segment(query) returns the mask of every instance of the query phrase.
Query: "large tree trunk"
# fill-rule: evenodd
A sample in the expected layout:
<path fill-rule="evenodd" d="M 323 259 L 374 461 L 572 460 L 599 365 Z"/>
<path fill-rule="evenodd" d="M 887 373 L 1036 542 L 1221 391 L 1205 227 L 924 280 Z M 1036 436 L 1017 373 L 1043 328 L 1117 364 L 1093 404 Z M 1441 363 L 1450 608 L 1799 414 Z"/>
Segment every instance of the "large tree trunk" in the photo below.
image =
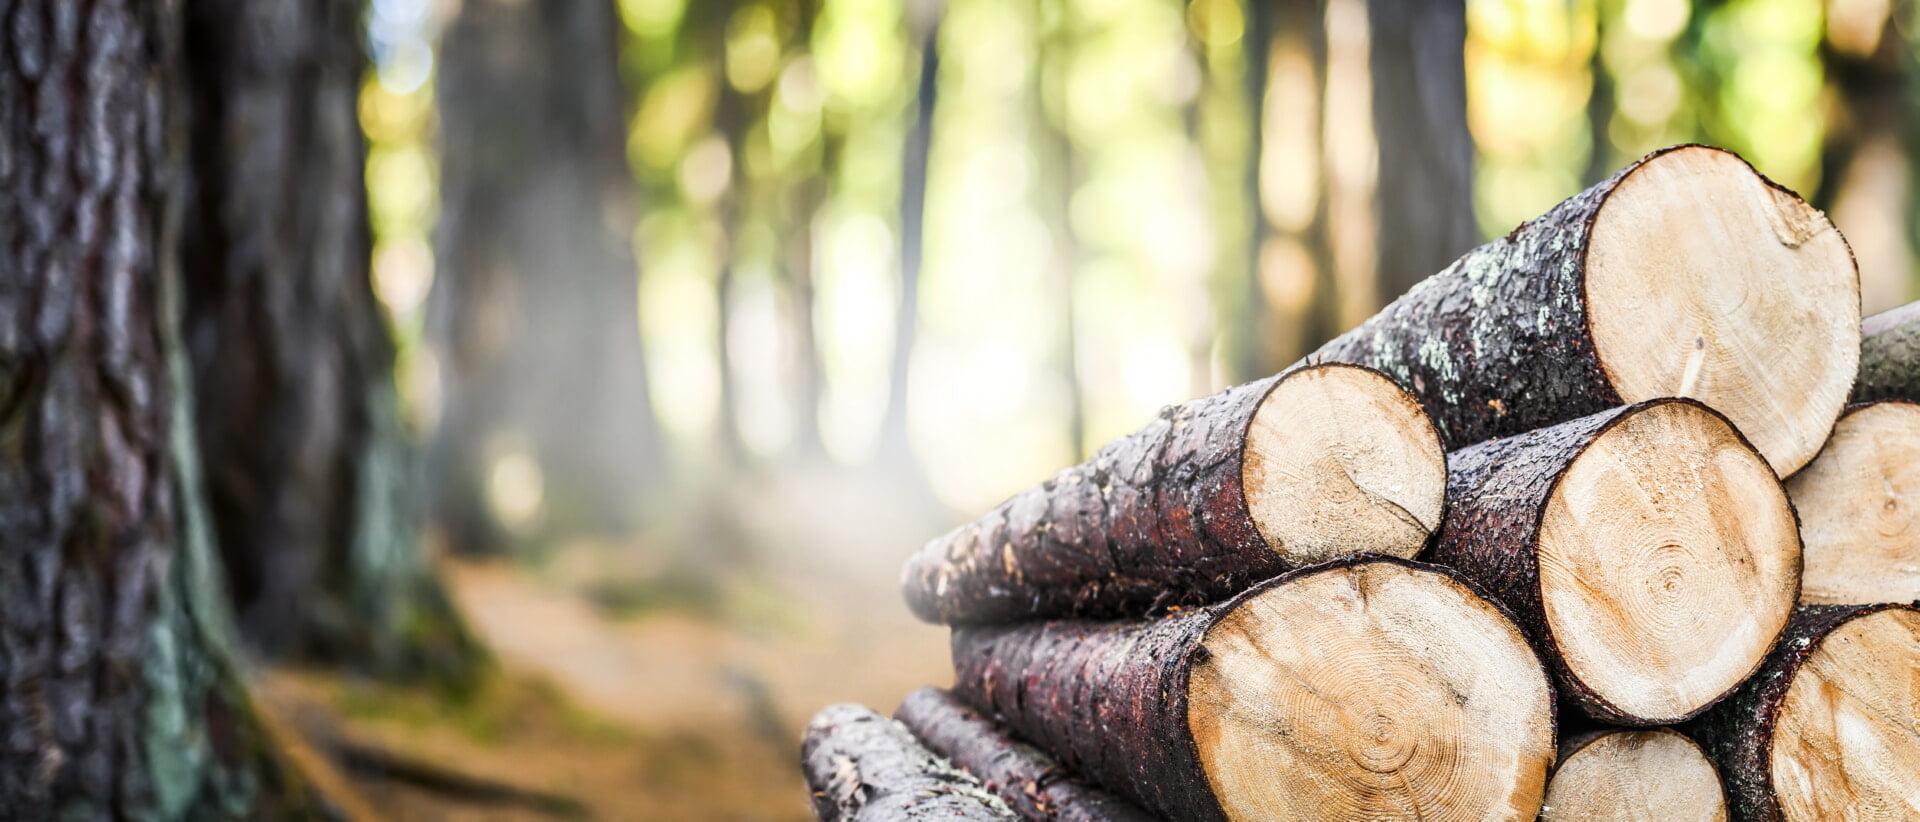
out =
<path fill-rule="evenodd" d="M 364 147 L 356 105 L 364 72 L 360 3 L 349 1 L 188 0 L 185 40 L 192 107 L 192 189 L 182 233 L 187 345 L 198 392 L 197 419 L 214 525 L 244 636 L 269 655 L 360 666 L 385 674 L 431 673 L 454 681 L 468 676 L 480 655 L 422 556 L 412 457 L 400 426 L 392 344 L 371 287 Z"/>
<path fill-rule="evenodd" d="M 576 533 L 618 537 L 632 532 L 638 500 L 662 470 L 659 435 L 650 400 L 637 317 L 638 274 L 630 245 L 637 216 L 636 186 L 625 156 L 628 98 L 619 74 L 618 38 L 622 27 L 611 0 L 470 0 L 444 36 L 440 72 L 443 210 L 436 238 L 439 268 L 429 333 L 442 348 L 448 385 L 436 466 L 440 514 L 460 550 L 497 550 L 509 541 L 487 503 L 484 481 L 492 460 L 515 441 L 523 443 L 542 471 L 546 517 L 535 537 Z"/>
<path fill-rule="evenodd" d="M 820 710 L 807 727 L 802 749 L 802 768 L 808 784 L 815 818 L 823 822 L 959 822 L 1015 820 L 1021 819 L 973 777 L 957 769 L 922 746 L 905 727 L 860 705 L 842 704 Z"/>
<path fill-rule="evenodd" d="M 957 694 L 1079 773 L 1167 818 L 1182 820 L 1384 818 L 1437 818 L 1450 808 L 1484 809 L 1484 819 L 1532 820 L 1538 812 L 1553 752 L 1552 694 L 1540 660 L 1502 612 L 1444 569 L 1385 557 L 1363 555 L 1279 576 L 1226 603 L 1149 621 L 1099 622 L 1066 621 L 958 629 L 952 635 Z"/>
<path fill-rule="evenodd" d="M 1368 0 L 1373 125 L 1378 146 L 1377 292 L 1387 298 L 1399 295 L 1476 244 L 1480 237 L 1472 194 L 1474 142 L 1468 129 L 1464 55 L 1466 16 L 1464 0 Z"/>
<path fill-rule="evenodd" d="M 1916 302 L 1876 314 L 1863 321 L 1859 372 L 1852 396 L 1853 402 L 1869 402 L 1887 399 L 1901 399 L 1920 401 L 1920 302 Z"/>
<path fill-rule="evenodd" d="M 1211 603 L 1285 570 L 1363 551 L 1412 557 L 1425 545 L 1442 517 L 1445 461 L 1431 423 L 1410 395 L 1376 372 L 1338 363 L 1294 370 L 1166 410 L 1146 428 L 1106 445 L 1095 457 L 1017 495 L 980 518 L 931 542 L 909 560 L 903 579 L 907 601 L 928 622 L 973 623 L 1055 616 L 1138 616 L 1159 607 Z"/>
<path fill-rule="evenodd" d="M 1448 515 L 1427 559 L 1457 568 L 1513 612 L 1555 671 L 1563 699 L 1595 719 L 1629 725 L 1665 724 L 1692 718 L 1752 674 L 1786 620 L 1798 592 L 1800 547 L 1793 511 L 1779 482 L 1757 452 L 1721 415 L 1694 401 L 1668 398 L 1635 405 L 1452 453 L 1449 457 Z"/>
<path fill-rule="evenodd" d="M 1811 604 L 1861 604 L 1920 600 L 1920 470 L 1920 404 L 1898 399 L 1851 406 L 1836 425 L 1832 436 L 1817 458 L 1786 483 L 1799 518 L 1804 546 L 1804 569 L 1800 601 Z"/>
<path fill-rule="evenodd" d="M 1110 793 L 1085 783 L 1048 753 L 1013 738 L 945 690 L 924 687 L 908 695 L 895 716 L 930 749 L 978 779 L 1023 818 L 1037 822 L 1151 822 L 1155 817 Z"/>
<path fill-rule="evenodd" d="M 177 190 L 183 163 L 173 114 L 178 103 L 179 6 L 171 2 L 10 0 L 0 7 L 0 171 L 0 441 L 0 604 L 0 728 L 0 807 L 10 819 L 303 818 L 321 812 L 312 790 L 276 756 L 250 702 L 228 639 L 229 617 L 199 497 L 184 364 L 177 329 Z"/>
<path fill-rule="evenodd" d="M 1451 449 L 1540 428 L 1626 403 L 1666 396 L 1696 397 L 1730 417 L 1783 477 L 1796 471 L 1818 451 L 1846 399 L 1857 361 L 1858 277 L 1846 244 L 1825 217 L 1727 151 L 1685 145 L 1655 153 L 1455 262 L 1310 358 L 1367 364 L 1388 373 L 1419 395 Z"/>
<path fill-rule="evenodd" d="M 1734 819 L 1758 822 L 1810 822 L 1835 819 L 1910 819 L 1920 814 L 1920 707 L 1914 700 L 1914 671 L 1920 670 L 1920 608 L 1897 603 L 1860 606 L 1802 606 L 1759 671 L 1737 693 L 1703 717 L 1690 729 L 1720 766 Z"/>
<path fill-rule="evenodd" d="M 1719 775 L 1700 747 L 1685 735 L 1667 728 L 1638 730 L 1607 730 L 1582 734 L 1562 742 L 1560 761 L 1548 786 L 1541 822 L 1726 822 L 1728 812 Z"/>

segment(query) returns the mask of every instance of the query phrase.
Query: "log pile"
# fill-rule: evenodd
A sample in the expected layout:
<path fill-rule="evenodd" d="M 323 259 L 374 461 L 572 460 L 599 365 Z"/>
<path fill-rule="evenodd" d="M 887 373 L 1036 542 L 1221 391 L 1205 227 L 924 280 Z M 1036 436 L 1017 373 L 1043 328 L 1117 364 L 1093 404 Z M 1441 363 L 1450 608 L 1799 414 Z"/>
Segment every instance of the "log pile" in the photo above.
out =
<path fill-rule="evenodd" d="M 1454 263 L 1292 369 L 1182 405 L 914 553 L 902 574 L 905 600 L 922 619 L 952 626 L 953 687 L 912 693 L 886 732 L 846 733 L 851 708 L 829 709 L 808 732 L 806 770 L 819 818 L 1102 820 L 1920 820 L 1920 303 L 1862 320 L 1852 252 L 1826 217 L 1725 150 L 1689 145 L 1656 152 Z"/>

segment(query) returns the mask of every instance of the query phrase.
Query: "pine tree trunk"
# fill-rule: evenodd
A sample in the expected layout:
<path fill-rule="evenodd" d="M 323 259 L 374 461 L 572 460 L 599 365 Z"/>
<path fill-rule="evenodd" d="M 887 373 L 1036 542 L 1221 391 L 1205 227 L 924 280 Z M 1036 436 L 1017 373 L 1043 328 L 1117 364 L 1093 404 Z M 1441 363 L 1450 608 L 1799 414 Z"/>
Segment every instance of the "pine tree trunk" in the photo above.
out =
<path fill-rule="evenodd" d="M 1801 606 L 1758 672 L 1739 691 L 1688 728 L 1721 769 L 1734 819 L 1753 822 L 1911 818 L 1920 813 L 1920 743 L 1915 742 L 1914 729 L 1920 726 L 1920 706 L 1912 701 L 1913 672 L 1920 669 L 1920 608 L 1903 604 Z"/>
<path fill-rule="evenodd" d="M 361 51 L 361 6 L 354 1 L 188 0 L 187 80 L 192 101 L 192 196 L 182 234 L 187 343 L 195 377 L 197 420 L 213 521 L 244 637 L 269 655 L 361 667 L 387 675 L 430 674 L 456 682 L 470 676 L 480 654 L 422 556 L 412 457 L 400 426 L 392 341 L 371 287 L 364 144 L 358 118 L 358 95 L 367 63 Z"/>
<path fill-rule="evenodd" d="M 0 8 L 0 153 L 0 371 L 5 459 L 0 465 L 0 726 L 8 729 L 0 757 L 0 806 L 10 818 L 308 818 L 323 812 L 317 796 L 275 753 L 253 710 L 229 643 L 229 615 L 201 503 L 184 361 L 178 334 L 177 191 L 185 167 L 178 132 L 180 31 L 177 3 L 10 1 Z"/>
<path fill-rule="evenodd" d="M 802 747 L 802 766 L 809 788 L 815 817 L 822 822 L 964 822 L 1020 819 L 1001 800 L 985 790 L 975 778 L 957 769 L 922 746 L 905 727 L 860 705 L 842 704 L 822 709 L 808 725 Z"/>
<path fill-rule="evenodd" d="M 1378 187 L 1377 277 L 1381 296 L 1397 296 L 1458 257 L 1480 240 L 1472 194 L 1474 142 L 1467 126 L 1465 65 L 1466 13 L 1464 0 L 1368 0 L 1372 114 L 1378 146 Z"/>
<path fill-rule="evenodd" d="M 1731 418 L 1784 477 L 1817 453 L 1845 401 L 1859 352 L 1851 342 L 1859 309 L 1859 279 L 1846 244 L 1825 217 L 1727 151 L 1686 145 L 1653 154 L 1490 243 L 1476 248 L 1357 327 L 1319 349 L 1308 361 L 1347 361 L 1379 368 L 1419 395 L 1450 449 L 1537 429 L 1631 402 L 1666 396 L 1697 397 Z"/>
<path fill-rule="evenodd" d="M 442 149 L 442 212 L 436 236 L 438 267 L 428 333 L 440 349 L 448 384 L 434 470 L 438 509 L 459 550 L 496 551 L 513 540 L 489 508 L 483 479 L 503 448 L 521 442 L 541 469 L 546 514 L 535 535 L 625 536 L 635 527 L 636 500 L 657 481 L 662 464 L 637 316 L 639 276 L 630 246 L 637 219 L 636 185 L 625 157 L 629 100 L 619 74 L 619 19 L 611 0 L 471 0 L 447 29 L 439 63 Z"/>
<path fill-rule="evenodd" d="M 1448 515 L 1435 544 L 1423 559 L 1454 567 L 1513 612 L 1554 670 L 1563 700 L 1596 720 L 1629 725 L 1667 724 L 1693 717 L 1733 689 L 1755 669 L 1788 616 L 1798 592 L 1800 547 L 1793 513 L 1779 482 L 1749 443 L 1722 416 L 1693 400 L 1653 400 L 1449 454 Z"/>
<path fill-rule="evenodd" d="M 924 687 L 907 695 L 895 717 L 930 749 L 978 779 L 1023 818 L 1037 822 L 1149 822 L 1156 818 L 1114 795 L 1083 782 L 1048 753 L 1011 737 L 945 690 Z"/>
<path fill-rule="evenodd" d="M 1852 398 L 1853 402 L 1869 402 L 1888 399 L 1920 400 L 1920 302 L 1915 302 L 1871 316 L 1863 321 L 1860 367 Z"/>
<path fill-rule="evenodd" d="M 1365 554 L 1274 577 L 1231 601 L 1154 620 L 1111 622 L 1062 621 L 956 629 L 952 637 L 957 695 L 1088 779 L 1172 820 L 1418 818 L 1459 807 L 1482 809 L 1485 819 L 1533 820 L 1554 754 L 1550 686 L 1539 659 L 1504 614 L 1443 568 Z"/>
<path fill-rule="evenodd" d="M 1444 461 L 1433 427 L 1406 392 L 1372 370 L 1326 364 L 1287 372 L 1168 409 L 1144 429 L 1106 445 L 1091 459 L 1017 495 L 968 525 L 935 539 L 909 560 L 904 576 L 906 599 L 920 617 L 932 622 L 975 623 L 1057 616 L 1137 616 L 1161 607 L 1215 602 L 1285 570 L 1365 550 L 1410 557 L 1424 546 L 1442 516 Z"/>

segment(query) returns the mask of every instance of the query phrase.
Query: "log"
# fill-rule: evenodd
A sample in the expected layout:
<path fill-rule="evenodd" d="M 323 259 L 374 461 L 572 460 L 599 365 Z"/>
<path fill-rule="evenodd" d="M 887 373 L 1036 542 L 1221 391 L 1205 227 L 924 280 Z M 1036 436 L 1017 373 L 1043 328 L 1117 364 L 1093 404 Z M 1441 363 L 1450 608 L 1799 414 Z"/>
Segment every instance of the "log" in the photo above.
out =
<path fill-rule="evenodd" d="M 1920 610 L 1911 604 L 1801 606 L 1758 675 L 1689 729 L 1721 767 L 1734 819 L 1758 822 L 1798 822 L 1802 820 L 1883 820 L 1920 818 L 1920 690 Z"/>
<path fill-rule="evenodd" d="M 1540 660 L 1503 612 L 1448 569 L 1373 554 L 1337 560 L 1275 577 L 1224 603 L 1148 620 L 1072 621 L 960 627 L 952 633 L 957 695 L 1085 777 L 1169 819 L 1215 821 L 1230 819 L 1535 819 L 1554 754 L 1551 687 Z"/>
<path fill-rule="evenodd" d="M 1813 457 L 1845 403 L 1860 353 L 1853 342 L 1860 320 L 1858 273 L 1847 244 L 1825 216 L 1724 150 L 1689 144 L 1655 152 L 1424 280 L 1373 318 L 1320 348 L 1309 361 L 1346 361 L 1377 367 L 1413 390 L 1437 422 L 1449 450 L 1590 415 L 1606 408 L 1664 396 L 1697 397 L 1730 417 L 1784 477 Z"/>
<path fill-rule="evenodd" d="M 1853 395 L 1854 402 L 1868 402 L 1886 399 L 1903 399 L 1920 401 L 1920 301 L 1872 315 L 1863 321 L 1860 365 Z"/>
<path fill-rule="evenodd" d="M 1011 498 L 976 521 L 933 540 L 908 561 L 902 578 L 906 599 L 916 614 L 926 621 L 963 624 L 1064 616 L 1099 617 L 1141 616 L 1163 607 L 1213 603 L 1288 569 L 1362 552 L 1414 557 L 1440 524 L 1446 470 L 1437 432 L 1410 394 L 1377 372 L 1349 364 L 1302 367 L 1165 410 L 1147 427 L 1100 448 L 1093 458 Z"/>
<path fill-rule="evenodd" d="M 1813 461 L 1785 485 L 1801 520 L 1805 564 L 1800 601 L 1805 604 L 1864 604 L 1920 600 L 1920 404 L 1902 400 L 1884 400 L 1851 406 L 1839 420 L 1827 445 Z"/>
<path fill-rule="evenodd" d="M 909 820 L 966 822 L 1020 819 L 997 797 L 985 790 L 978 781 L 923 747 L 904 726 L 857 704 L 839 704 L 822 709 L 807 726 L 802 747 L 802 764 L 816 818 L 822 822 L 853 820 L 861 822 L 902 822 Z"/>
<path fill-rule="evenodd" d="M 1663 728 L 1636 730 L 1606 730 L 1582 734 L 1562 742 L 1560 762 L 1548 786 L 1541 822 L 1725 822 L 1729 814 L 1718 772 L 1699 746 L 1684 734 Z"/>
<path fill-rule="evenodd" d="M 977 778 L 1020 816 L 1035 822 L 1152 822 L 1157 818 L 1113 794 L 1087 784 L 1044 751 L 1016 739 L 945 690 L 924 687 L 908 695 L 895 716 L 931 750 Z"/>
<path fill-rule="evenodd" d="M 1757 667 L 1793 608 L 1799 585 L 1801 551 L 1793 512 L 1779 480 L 1751 444 L 1719 413 L 1694 400 L 1666 398 L 1621 407 L 1530 433 L 1463 449 L 1450 455 L 1449 513 L 1428 560 L 1456 568 L 1512 611 L 1553 669 L 1564 701 L 1591 718 L 1622 725 L 1671 724 L 1694 716 L 1737 686 Z"/>

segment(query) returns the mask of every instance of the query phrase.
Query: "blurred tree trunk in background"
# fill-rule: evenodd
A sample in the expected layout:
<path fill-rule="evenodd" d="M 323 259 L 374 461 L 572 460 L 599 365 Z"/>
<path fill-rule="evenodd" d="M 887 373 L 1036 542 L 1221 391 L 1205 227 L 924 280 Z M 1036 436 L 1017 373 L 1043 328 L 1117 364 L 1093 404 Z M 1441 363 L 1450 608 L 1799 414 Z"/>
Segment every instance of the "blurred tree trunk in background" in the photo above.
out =
<path fill-rule="evenodd" d="M 356 109 L 366 62 L 361 46 L 361 3 L 350 0 L 187 0 L 187 89 L 192 102 L 189 201 L 182 230 L 186 345 L 197 389 L 196 412 L 211 514 L 243 636 L 269 656 L 349 665 L 389 677 L 427 675 L 452 684 L 469 680 L 481 656 L 422 554 L 414 459 L 401 426 L 393 372 L 395 348 L 371 286 L 364 139 Z"/>
<path fill-rule="evenodd" d="M 1414 284 L 1440 270 L 1479 242 L 1472 192 L 1474 143 L 1467 124 L 1464 49 L 1466 31 L 1465 0 L 1367 0 L 1370 35 L 1372 109 L 1378 144 L 1378 296 L 1389 302 Z"/>
<path fill-rule="evenodd" d="M 1292 185 L 1301 189 L 1287 196 L 1263 190 L 1263 206 L 1277 226 L 1278 241 L 1272 254 L 1263 251 L 1263 266 L 1285 267 L 1270 278 L 1283 284 L 1275 288 L 1294 333 L 1277 338 L 1275 362 L 1292 363 L 1344 330 L 1339 323 L 1340 305 L 1330 226 L 1330 182 L 1326 95 L 1328 71 L 1328 48 L 1324 3 L 1319 0 L 1280 0 L 1273 6 L 1275 38 L 1272 45 L 1285 61 L 1268 75 L 1270 84 L 1284 71 L 1297 75 L 1298 81 L 1280 101 L 1269 91 L 1268 110 L 1263 113 L 1262 184 Z M 1273 151 L 1281 123 L 1293 127 L 1291 151 Z"/>
<path fill-rule="evenodd" d="M 1059 337 L 1050 359 L 1066 400 L 1065 413 L 1070 462 L 1084 461 L 1088 449 L 1086 394 L 1079 375 L 1076 285 L 1082 261 L 1081 241 L 1072 222 L 1073 197 L 1082 183 L 1080 149 L 1075 143 L 1065 98 L 1069 87 L 1067 74 L 1076 46 L 1078 20 L 1072 0 L 1044 0 L 1034 9 L 1039 29 L 1035 55 L 1038 88 L 1032 99 L 1034 120 L 1038 134 L 1036 153 L 1039 163 L 1038 210 L 1052 230 L 1053 247 L 1048 266 L 1056 281 L 1049 290 L 1058 302 Z M 1062 99 L 1049 99 L 1049 92 L 1058 92 Z"/>
<path fill-rule="evenodd" d="M 467 0 L 443 37 L 438 90 L 442 120 L 442 211 L 436 241 L 440 275 L 429 311 L 430 336 L 442 352 L 445 403 L 434 465 L 437 512 L 457 551 L 492 552 L 519 540 L 549 540 L 571 534 L 620 537 L 635 531 L 640 501 L 664 469 L 659 431 L 649 395 L 637 313 L 638 274 L 630 244 L 637 216 L 636 185 L 626 159 L 628 96 L 619 73 L 618 39 L 623 31 L 612 0 Z"/>
<path fill-rule="evenodd" d="M 1820 53 L 1833 104 L 1820 159 L 1820 184 L 1810 197 L 1815 206 L 1829 211 L 1846 235 L 1859 263 L 1865 311 L 1871 314 L 1909 301 L 1912 292 L 1909 276 L 1915 242 L 1915 221 L 1902 218 L 1911 202 L 1916 153 L 1920 148 L 1908 110 L 1913 101 L 1915 54 L 1896 17 L 1903 12 L 1896 7 L 1880 9 L 1878 15 L 1862 8 L 1849 9 L 1850 14 L 1830 17 Z"/>
<path fill-rule="evenodd" d="M 810 462 L 825 458 L 820 413 L 825 391 L 825 378 L 816 313 L 819 251 L 815 246 L 815 222 L 828 201 L 830 172 L 841 164 L 846 140 L 831 118 L 822 113 L 811 150 L 813 159 L 801 162 L 784 200 L 791 210 L 781 216 L 780 223 L 785 227 L 784 258 L 788 296 L 787 309 L 794 334 L 796 379 L 794 389 L 795 416 L 793 448 L 797 457 Z M 809 55 L 823 0 L 794 0 L 797 22 L 789 48 L 799 55 Z"/>
<path fill-rule="evenodd" d="M 184 161 L 178 128 L 179 4 L 123 1 L 7 0 L 0 10 L 0 173 L 0 433 L 8 458 L 0 464 L 0 723 L 7 730 L 0 756 L 0 810 L 18 819 L 306 818 L 321 810 L 314 795 L 277 754 L 252 707 L 231 648 L 228 612 L 199 492 L 186 369 L 178 335 L 178 192 Z"/>
<path fill-rule="evenodd" d="M 902 150 L 899 220 L 900 286 L 895 311 L 894 339 L 888 374 L 889 391 L 879 441 L 878 458 L 893 465 L 911 468 L 917 464 L 911 446 L 907 415 L 912 357 L 918 326 L 919 285 L 923 264 L 929 163 L 938 93 L 940 17 L 944 10 L 944 0 L 909 0 L 904 17 L 911 40 L 918 47 L 919 67 L 910 121 Z"/>

